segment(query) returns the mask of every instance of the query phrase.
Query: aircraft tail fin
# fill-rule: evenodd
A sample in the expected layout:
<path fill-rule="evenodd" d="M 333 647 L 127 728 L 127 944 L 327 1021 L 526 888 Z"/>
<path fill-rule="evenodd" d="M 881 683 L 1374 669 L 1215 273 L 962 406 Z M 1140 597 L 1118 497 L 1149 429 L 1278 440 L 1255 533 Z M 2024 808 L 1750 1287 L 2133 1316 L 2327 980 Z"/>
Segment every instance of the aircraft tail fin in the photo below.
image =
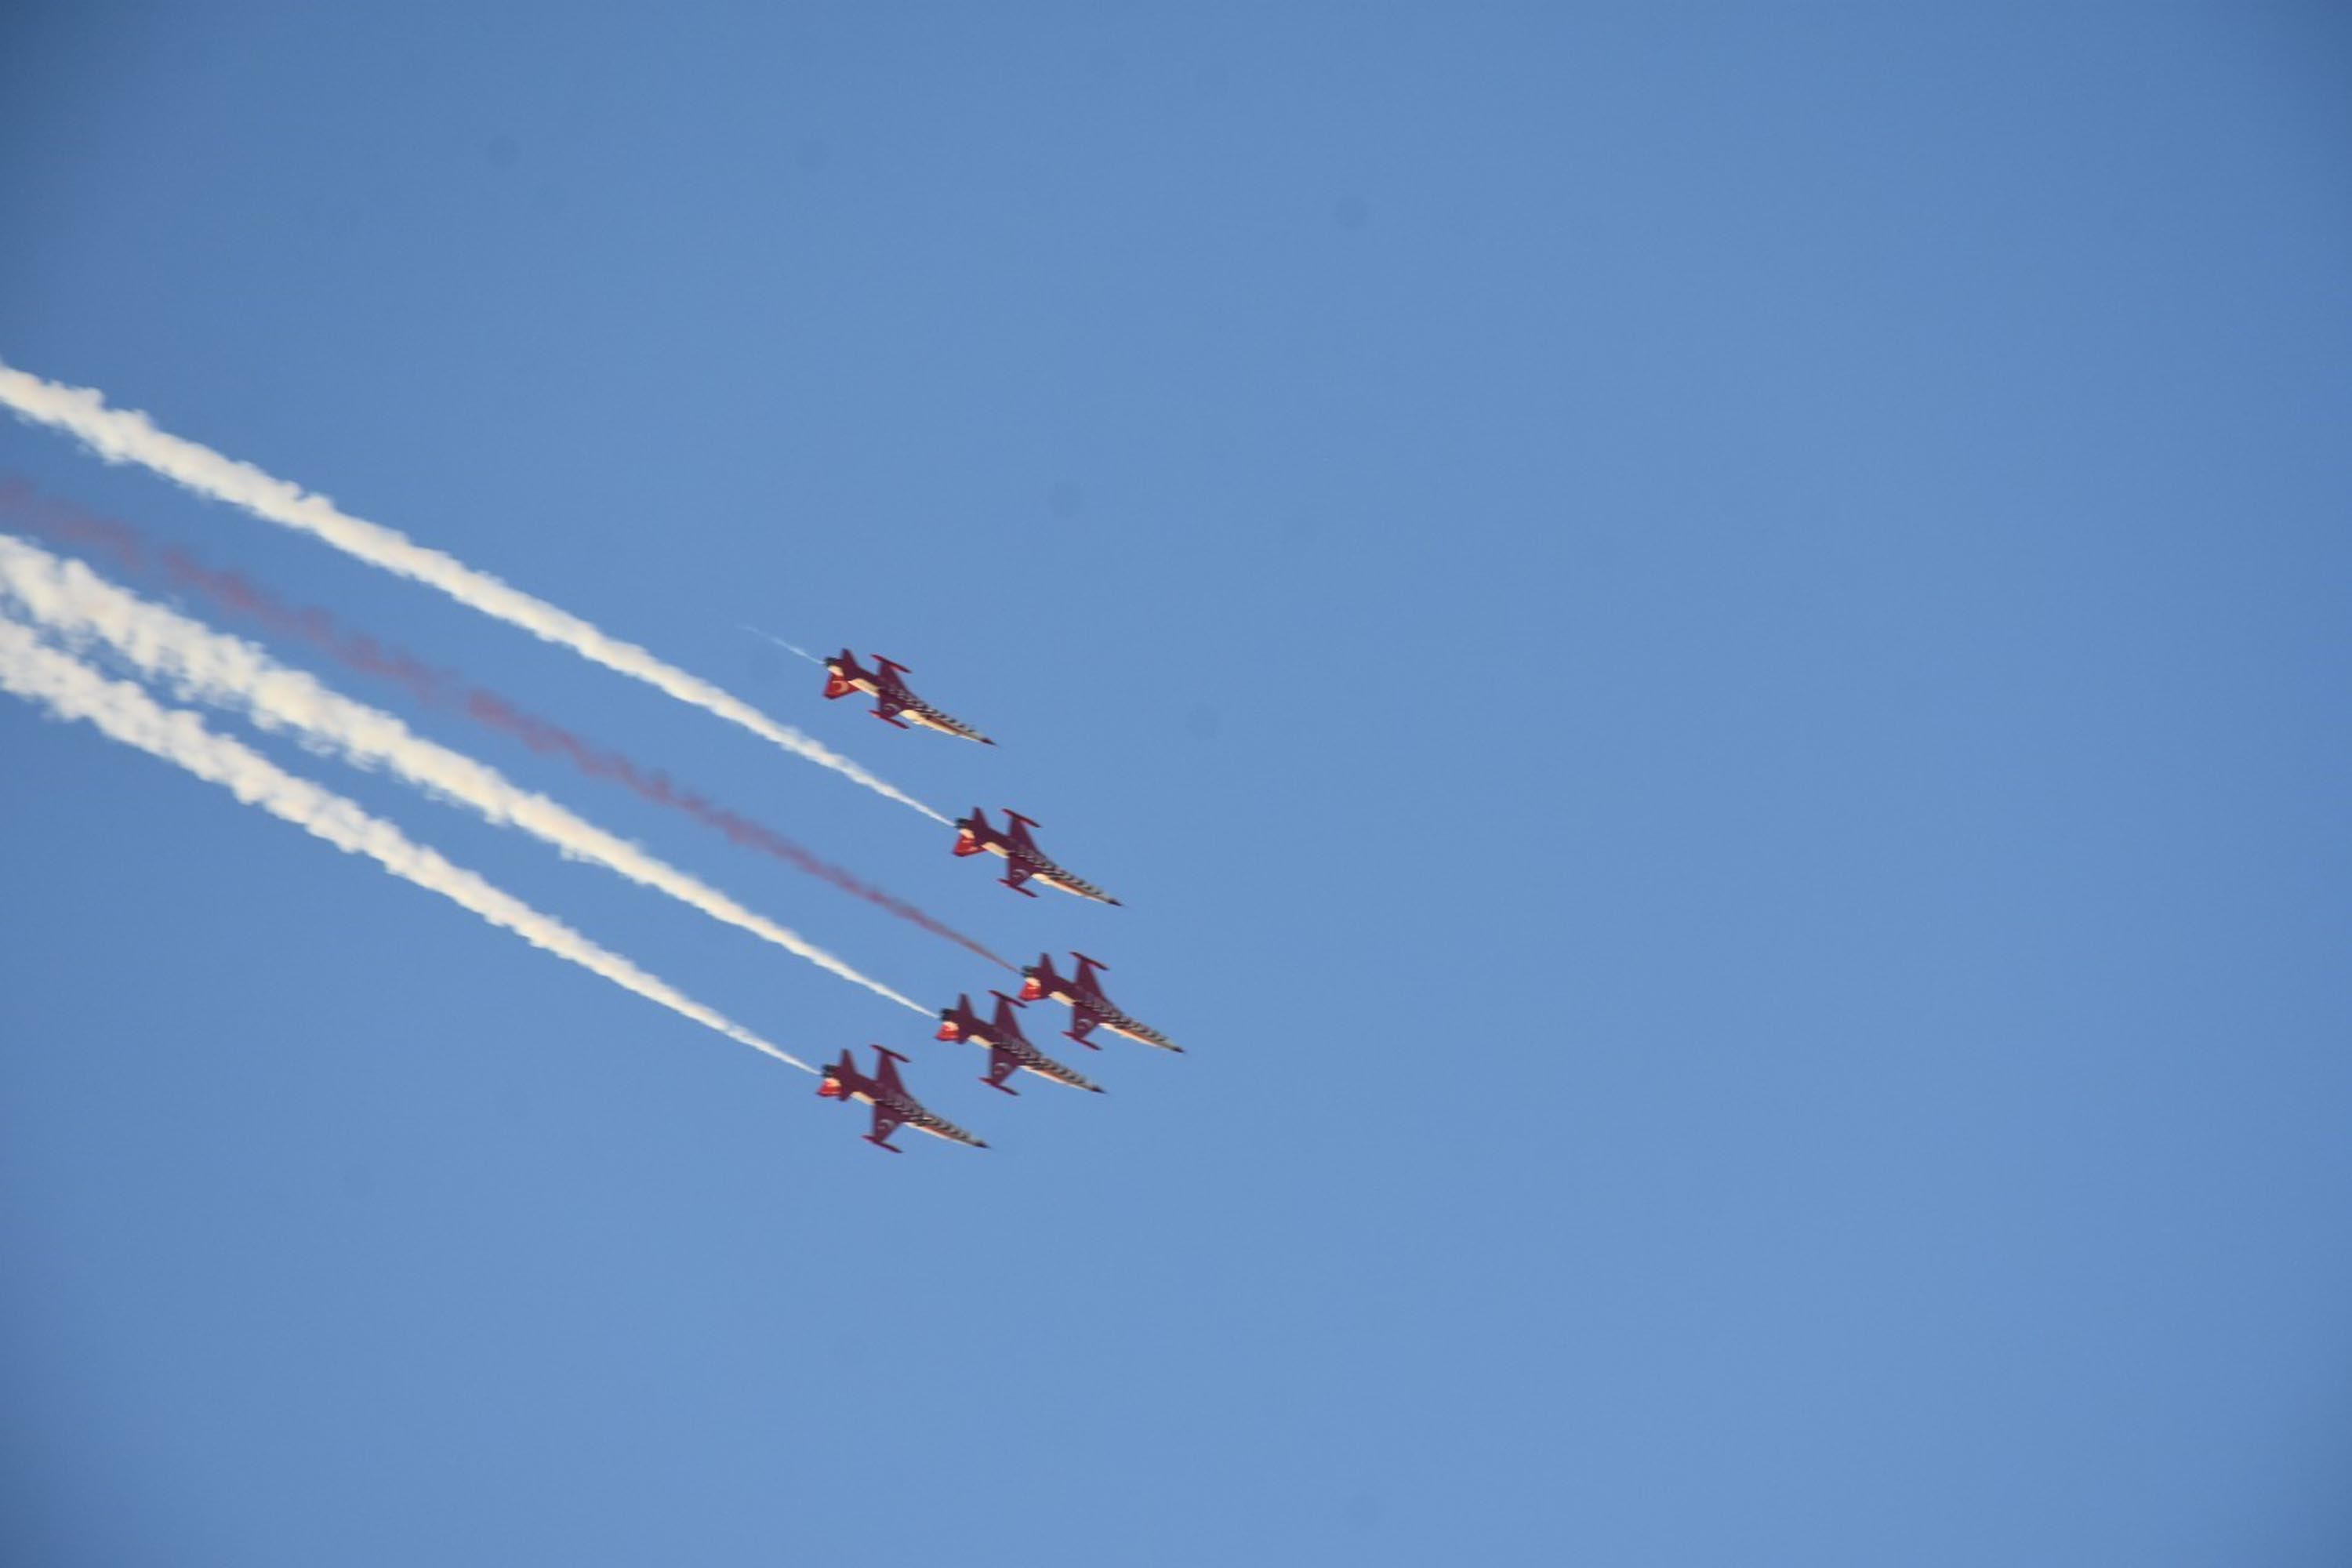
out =
<path fill-rule="evenodd" d="M 1059 984 L 1061 978 L 1055 970 L 1050 952 L 1041 954 L 1038 963 L 1024 970 L 1024 977 L 1020 995 L 1023 1002 L 1038 1000 L 1045 996 L 1048 986 Z"/>
<path fill-rule="evenodd" d="M 838 1060 L 824 1073 L 817 1093 L 824 1098 L 846 1098 L 849 1076 L 857 1072 L 851 1049 L 845 1047 Z"/>
<path fill-rule="evenodd" d="M 960 833 L 952 849 L 957 857 L 965 857 L 985 853 L 987 841 L 994 837 L 994 831 L 986 820 L 983 808 L 975 807 L 969 816 L 959 819 L 956 825 Z"/>

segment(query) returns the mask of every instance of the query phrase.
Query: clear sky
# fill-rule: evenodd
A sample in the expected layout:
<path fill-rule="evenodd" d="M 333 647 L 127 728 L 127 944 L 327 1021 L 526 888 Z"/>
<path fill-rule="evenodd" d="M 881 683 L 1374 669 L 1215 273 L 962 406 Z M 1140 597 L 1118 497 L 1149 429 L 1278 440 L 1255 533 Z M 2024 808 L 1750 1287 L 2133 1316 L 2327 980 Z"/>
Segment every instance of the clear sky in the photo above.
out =
<path fill-rule="evenodd" d="M 0 1557 L 41 1564 L 827 1563 L 2341 1564 L 2352 1552 L 2352 828 L 2351 46 L 2322 6 L 8 6 L 0 31 L 0 360 L 80 385 L 468 560 L 751 698 L 945 810 L 1013 805 L 1127 909 L 1014 898 L 916 814 L 432 594 L 8 420 L 0 472 L 174 542 L 660 765 L 1011 953 L 1096 952 L 1121 1002 L 1192 1048 L 1072 1053 L 1110 1092 L 994 1095 L 912 1015 L 603 872 L 278 740 L 237 733 L 804 1056 L 889 1042 L 920 1093 L 996 1146 L 877 1153 L 809 1079 L 654 1008 L 118 744 L 0 703 Z M 565 801 L 929 1003 L 993 983 L 967 952 L 278 638 L 272 650 Z M 997 750 L 878 726 L 741 623 L 894 657 Z"/>

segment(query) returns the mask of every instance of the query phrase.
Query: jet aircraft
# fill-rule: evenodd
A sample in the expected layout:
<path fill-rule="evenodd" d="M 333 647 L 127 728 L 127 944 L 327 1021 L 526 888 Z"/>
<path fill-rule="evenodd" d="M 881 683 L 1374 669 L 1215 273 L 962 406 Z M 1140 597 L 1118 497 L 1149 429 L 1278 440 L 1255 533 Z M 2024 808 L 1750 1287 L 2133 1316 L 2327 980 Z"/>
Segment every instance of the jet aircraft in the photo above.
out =
<path fill-rule="evenodd" d="M 988 1148 L 987 1143 L 928 1110 L 907 1090 L 895 1064 L 910 1059 L 877 1044 L 877 1071 L 869 1078 L 856 1068 L 852 1052 L 845 1047 L 839 1060 L 826 1068 L 817 1092 L 822 1097 L 865 1103 L 873 1107 L 872 1129 L 865 1140 L 893 1152 L 903 1152 L 887 1141 L 902 1123 L 941 1138 L 980 1148 Z"/>
<path fill-rule="evenodd" d="M 972 727 L 947 714 L 915 695 L 902 679 L 908 668 L 877 654 L 872 655 L 877 668 L 870 672 L 859 666 L 853 652 L 845 648 L 840 655 L 823 661 L 829 676 L 823 695 L 831 700 L 856 691 L 875 697 L 877 703 L 872 715 L 902 730 L 909 727 L 899 721 L 902 714 L 918 725 L 992 746 L 996 742 Z"/>
<path fill-rule="evenodd" d="M 1139 1042 L 1181 1054 L 1183 1050 L 1158 1031 L 1133 1020 L 1106 995 L 1096 976 L 1109 967 L 1084 954 L 1073 952 L 1076 972 L 1067 978 L 1056 973 L 1050 953 L 1043 954 L 1036 964 L 1024 967 L 1024 982 L 1019 997 L 1024 1002 L 1050 998 L 1070 1006 L 1075 1016 L 1072 1028 L 1065 1036 L 1092 1048 L 1101 1048 L 1087 1037 L 1098 1026 Z"/>
<path fill-rule="evenodd" d="M 1008 875 L 999 879 L 1005 885 L 1034 898 L 1035 892 L 1023 885 L 1033 879 L 1051 887 L 1106 904 L 1118 905 L 1121 901 L 1063 869 L 1039 848 L 1028 830 L 1038 824 L 1007 808 L 1008 827 L 1000 833 L 987 821 L 982 809 L 977 807 L 970 816 L 957 819 L 959 837 L 953 851 L 959 858 L 985 853 L 999 855 L 1008 860 Z"/>
<path fill-rule="evenodd" d="M 1001 992 L 994 992 L 997 1001 L 993 1022 L 983 1022 L 972 1008 L 968 994 L 959 995 L 957 1006 L 940 1011 L 941 1026 L 935 1038 L 945 1041 L 969 1041 L 987 1047 L 991 1054 L 990 1068 L 982 1081 L 1008 1094 L 1018 1093 L 1004 1082 L 1016 1071 L 1025 1069 L 1061 1083 L 1098 1093 L 1104 1090 L 1087 1079 L 1045 1055 L 1025 1038 L 1013 1015 L 1019 1003 Z"/>

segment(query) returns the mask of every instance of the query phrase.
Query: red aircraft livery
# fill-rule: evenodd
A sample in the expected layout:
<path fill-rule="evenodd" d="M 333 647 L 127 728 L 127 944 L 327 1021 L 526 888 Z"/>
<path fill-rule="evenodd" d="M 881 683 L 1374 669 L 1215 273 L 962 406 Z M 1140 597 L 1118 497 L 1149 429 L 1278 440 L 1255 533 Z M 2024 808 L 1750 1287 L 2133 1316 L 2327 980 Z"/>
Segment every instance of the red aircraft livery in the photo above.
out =
<path fill-rule="evenodd" d="M 860 691 L 877 700 L 872 715 L 901 730 L 909 727 L 899 721 L 902 714 L 919 726 L 993 746 L 993 740 L 916 697 L 901 678 L 908 668 L 877 654 L 872 655 L 877 668 L 872 672 L 860 668 L 852 651 L 847 649 L 824 662 L 829 677 L 823 694 L 830 700 Z"/>
<path fill-rule="evenodd" d="M 1042 954 L 1038 963 L 1024 967 L 1022 1002 L 1048 998 L 1064 1003 L 1074 1010 L 1074 1025 L 1066 1036 L 1091 1048 L 1101 1048 L 1087 1037 L 1098 1026 L 1139 1042 L 1180 1054 L 1183 1050 L 1160 1033 L 1134 1020 L 1108 999 L 1095 976 L 1109 967 L 1084 954 L 1073 952 L 1076 973 L 1067 978 L 1057 973 L 1049 954 Z"/>
<path fill-rule="evenodd" d="M 839 1060 L 826 1068 L 817 1093 L 822 1097 L 865 1103 L 873 1107 L 872 1129 L 865 1140 L 893 1152 L 902 1152 L 887 1140 L 902 1123 L 941 1138 L 980 1148 L 989 1145 L 928 1110 L 907 1091 L 895 1065 L 909 1059 L 877 1044 L 877 1071 L 871 1078 L 859 1071 L 850 1050 L 845 1047 Z"/>
<path fill-rule="evenodd" d="M 961 858 L 984 853 L 999 855 L 1008 860 L 1008 875 L 999 879 L 1005 885 L 1034 898 L 1035 892 L 1023 885 L 1031 879 L 1081 897 L 1116 906 L 1121 901 L 1063 869 L 1039 849 L 1029 831 L 1038 824 L 1007 808 L 1008 828 L 1001 834 L 985 819 L 984 811 L 977 807 L 971 815 L 955 822 L 960 835 L 953 852 Z"/>
<path fill-rule="evenodd" d="M 1102 1089 L 1087 1079 L 1045 1055 L 1025 1038 L 1012 1013 L 1019 1004 L 1001 992 L 994 992 L 997 1001 L 993 1022 L 983 1022 L 972 1009 L 968 994 L 960 995 L 956 1007 L 941 1010 L 942 1025 L 935 1038 L 947 1041 L 969 1041 L 987 1047 L 991 1054 L 990 1068 L 982 1081 L 1008 1094 L 1018 1093 L 1004 1082 L 1015 1072 L 1024 1068 L 1057 1082 L 1101 1094 Z"/>

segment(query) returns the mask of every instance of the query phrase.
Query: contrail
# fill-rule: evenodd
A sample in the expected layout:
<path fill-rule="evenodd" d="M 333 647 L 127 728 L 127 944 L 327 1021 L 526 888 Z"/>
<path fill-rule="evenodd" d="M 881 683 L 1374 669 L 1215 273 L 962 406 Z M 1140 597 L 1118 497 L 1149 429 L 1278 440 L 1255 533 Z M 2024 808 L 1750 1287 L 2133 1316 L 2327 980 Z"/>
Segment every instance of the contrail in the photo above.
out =
<path fill-rule="evenodd" d="M 86 721 L 110 737 L 175 764 L 347 852 L 373 858 L 394 875 L 436 892 L 545 951 L 582 966 L 662 1006 L 803 1071 L 815 1072 L 810 1065 L 492 885 L 404 836 L 393 824 L 369 815 L 353 802 L 292 774 L 234 740 L 209 731 L 194 711 L 164 708 L 131 682 L 111 679 L 67 654 L 44 646 L 31 628 L 0 616 L 0 687 L 64 719 Z"/>
<path fill-rule="evenodd" d="M 0 534 L 0 592 L 23 614 L 69 642 L 102 641 L 143 675 L 170 682 L 182 697 L 239 709 L 262 729 L 289 731 L 362 768 L 382 765 L 410 784 L 467 806 L 495 824 L 518 827 L 575 858 L 591 860 L 759 937 L 914 1012 L 933 1011 L 859 972 L 798 935 L 635 846 L 589 823 L 547 797 L 520 788 L 488 765 L 415 734 L 396 717 L 334 692 L 309 674 L 279 665 L 258 647 L 222 634 L 109 583 L 79 562 L 65 561 L 11 535 Z"/>
<path fill-rule="evenodd" d="M 344 513 L 326 499 L 191 441 L 161 431 L 141 412 L 109 408 L 100 392 L 48 382 L 0 363 L 0 400 L 24 418 L 67 431 L 106 461 L 137 463 L 185 487 L 296 531 L 307 532 L 362 561 L 438 589 L 458 601 L 752 731 L 785 750 L 819 763 L 946 826 L 951 820 L 810 737 L 773 720 L 716 685 L 664 662 L 647 650 L 608 635 L 588 622 L 390 529 Z"/>
<path fill-rule="evenodd" d="M 823 666 L 824 661 L 791 642 L 754 626 L 741 624 L 741 629 L 785 649 L 812 663 Z"/>
<path fill-rule="evenodd" d="M 744 847 L 756 849 L 946 940 L 1012 973 L 1018 967 L 970 936 L 809 850 L 770 826 L 725 807 L 613 750 L 597 746 L 450 670 L 435 668 L 364 633 L 346 631 L 322 608 L 291 605 L 236 571 L 210 567 L 174 545 L 155 552 L 131 526 L 62 501 L 37 497 L 22 479 L 0 474 L 0 512 L 32 532 L 89 549 L 125 573 L 164 575 L 179 589 L 204 595 L 214 605 L 307 643 L 353 671 L 397 683 L 423 705 L 455 712 L 517 739 L 538 754 L 557 756 L 588 777 L 613 781 L 651 804 L 684 813 Z"/>

